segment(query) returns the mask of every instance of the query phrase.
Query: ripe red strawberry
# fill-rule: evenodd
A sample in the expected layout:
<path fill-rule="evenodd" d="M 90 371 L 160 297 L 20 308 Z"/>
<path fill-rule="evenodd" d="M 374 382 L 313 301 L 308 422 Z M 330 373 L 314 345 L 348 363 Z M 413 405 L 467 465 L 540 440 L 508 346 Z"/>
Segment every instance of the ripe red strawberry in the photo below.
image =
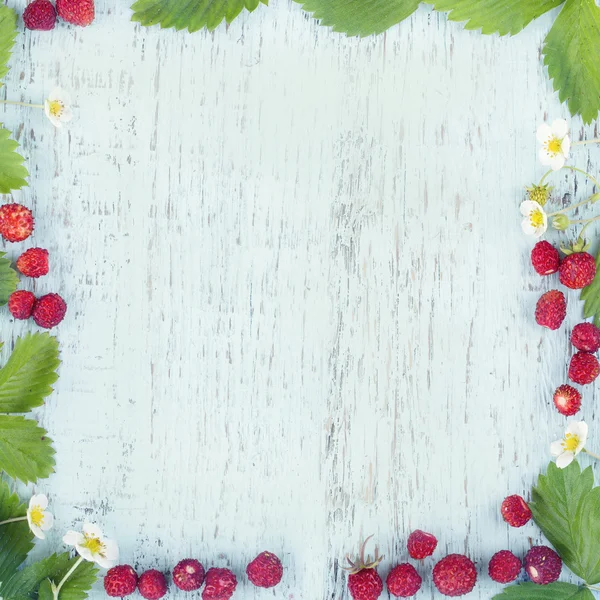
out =
<path fill-rule="evenodd" d="M 565 257 L 561 263 L 559 269 L 559 279 L 562 284 L 571 289 L 580 289 L 590 284 L 594 279 L 596 272 L 596 265 L 594 257 L 590 254 L 586 252 L 575 252 Z"/>
<path fill-rule="evenodd" d="M 383 557 L 379 556 L 377 547 L 375 550 L 375 555 L 373 559 L 369 556 L 365 557 L 365 549 L 368 542 L 372 536 L 369 536 L 361 546 L 358 558 L 353 561 L 347 556 L 347 560 L 350 566 L 346 568 L 350 573 L 348 579 L 348 587 L 351 597 L 355 600 L 376 600 L 381 594 L 383 590 L 383 582 L 376 569 Z"/>
<path fill-rule="evenodd" d="M 409 554 L 413 559 L 423 559 L 433 554 L 438 542 L 434 535 L 420 530 L 415 530 L 408 536 L 407 546 Z"/>
<path fill-rule="evenodd" d="M 41 327 L 49 329 L 54 327 L 62 321 L 66 313 L 67 305 L 60 295 L 53 293 L 42 296 L 36 301 L 33 308 L 32 316 L 36 324 Z"/>
<path fill-rule="evenodd" d="M 95 15 L 95 8 L 93 0 L 56 0 L 56 5 L 59 16 L 67 22 L 79 26 L 88 26 L 93 22 Z"/>
<path fill-rule="evenodd" d="M 512 495 L 505 498 L 501 506 L 501 513 L 504 520 L 511 526 L 516 528 L 521 527 L 528 523 L 532 517 L 532 514 L 530 508 L 522 497 L 518 495 Z"/>
<path fill-rule="evenodd" d="M 120 565 L 109 569 L 104 578 L 104 587 L 108 596 L 113 597 L 123 597 L 131 594 L 136 590 L 138 579 L 136 572 L 130 565 Z"/>
<path fill-rule="evenodd" d="M 551 290 L 542 295 L 536 304 L 535 317 L 537 323 L 552 330 L 558 329 L 562 323 L 566 315 L 566 302 L 564 294 L 557 290 Z"/>
<path fill-rule="evenodd" d="M 23 14 L 23 20 L 26 28 L 32 30 L 48 31 L 54 29 L 56 22 L 56 10 L 53 4 L 48 0 L 33 0 L 26 8 Z"/>
<path fill-rule="evenodd" d="M 178 588 L 184 591 L 194 591 L 199 589 L 203 584 L 205 576 L 205 571 L 203 566 L 198 560 L 192 559 L 184 559 L 177 564 L 173 570 L 173 582 Z"/>
<path fill-rule="evenodd" d="M 477 578 L 477 572 L 474 564 L 467 556 L 456 554 L 451 554 L 439 561 L 435 566 L 433 570 L 433 577 L 434 583 L 441 594 L 453 597 L 461 596 L 470 592 L 474 588 Z"/>
<path fill-rule="evenodd" d="M 228 569 L 218 568 L 211 568 L 206 572 L 205 586 L 202 592 L 202 600 L 229 600 L 233 594 L 237 586 L 237 579 L 233 572 Z"/>
<path fill-rule="evenodd" d="M 554 393 L 553 399 L 555 407 L 559 413 L 565 416 L 571 416 L 577 413 L 581 406 L 581 395 L 579 391 L 568 384 L 565 384 L 558 387 Z"/>
<path fill-rule="evenodd" d="M 41 248 L 31 248 L 24 252 L 18 259 L 16 263 L 17 269 L 25 276 L 33 278 L 37 278 L 46 275 L 49 271 L 48 251 Z"/>
<path fill-rule="evenodd" d="M 20 290 L 11 294 L 8 303 L 8 307 L 10 312 L 15 319 L 23 320 L 27 319 L 31 316 L 34 304 L 36 299 L 33 293 L 25 290 Z"/>
<path fill-rule="evenodd" d="M 591 383 L 597 378 L 600 373 L 600 365 L 594 355 L 586 352 L 577 352 L 571 359 L 568 372 L 568 375 L 571 380 L 581 385 L 585 385 Z"/>
<path fill-rule="evenodd" d="M 248 564 L 246 571 L 248 578 L 255 586 L 263 588 L 270 588 L 275 586 L 281 581 L 283 574 L 283 567 L 281 561 L 275 554 L 265 551 L 258 555 L 255 559 Z"/>
<path fill-rule="evenodd" d="M 403 563 L 394 567 L 387 576 L 386 583 L 388 590 L 391 595 L 404 598 L 414 596 L 419 590 L 422 583 L 422 579 L 414 567 L 407 563 Z"/>
<path fill-rule="evenodd" d="M 16 203 L 5 204 L 0 206 L 0 234 L 6 240 L 10 242 L 19 242 L 28 238 L 34 230 L 34 220 L 31 211 L 24 206 Z"/>
<path fill-rule="evenodd" d="M 575 326 L 571 334 L 571 343 L 579 350 L 586 352 L 594 353 L 597 352 L 600 347 L 600 329 L 596 327 L 593 323 L 585 322 Z"/>
<path fill-rule="evenodd" d="M 543 276 L 555 273 L 559 270 L 560 258 L 558 250 L 547 241 L 540 241 L 533 247 L 531 254 L 531 261 L 534 268 L 537 273 Z"/>
<path fill-rule="evenodd" d="M 167 589 L 166 580 L 164 574 L 157 570 L 153 569 L 146 571 L 139 577 L 138 584 L 139 593 L 147 600 L 158 600 L 166 595 Z"/>
<path fill-rule="evenodd" d="M 546 546 L 533 546 L 527 553 L 525 559 L 525 569 L 528 575 L 533 582 L 540 585 L 545 585 L 557 581 L 560 575 L 562 568 L 562 561 L 559 555 L 553 550 Z"/>
<path fill-rule="evenodd" d="M 507 584 L 515 580 L 518 576 L 522 568 L 522 564 L 520 559 L 516 557 L 513 553 L 507 550 L 503 550 L 495 553 L 489 563 L 488 572 L 491 579 L 499 583 Z"/>

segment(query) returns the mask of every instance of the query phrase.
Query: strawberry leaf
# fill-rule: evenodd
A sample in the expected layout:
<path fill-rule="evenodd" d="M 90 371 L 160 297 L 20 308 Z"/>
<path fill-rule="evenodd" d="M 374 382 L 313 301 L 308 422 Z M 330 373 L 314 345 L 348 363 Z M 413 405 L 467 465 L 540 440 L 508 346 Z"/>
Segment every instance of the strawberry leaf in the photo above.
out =
<path fill-rule="evenodd" d="M 2 4 L 0 7 L 0 80 L 8 73 L 8 63 L 17 33 L 17 16 L 15 11 Z M 0 81 L 0 86 L 2 85 Z"/>
<path fill-rule="evenodd" d="M 17 288 L 19 279 L 15 271 L 11 266 L 11 260 L 4 258 L 7 253 L 0 252 L 0 306 L 3 306 L 7 303 L 10 296 Z"/>
<path fill-rule="evenodd" d="M 587 588 L 568 583 L 557 582 L 546 585 L 538 585 L 530 582 L 506 587 L 501 593 L 494 596 L 494 600 L 589 600 L 594 600 L 594 596 Z"/>
<path fill-rule="evenodd" d="M 27 169 L 23 166 L 24 158 L 14 150 L 18 147 L 18 143 L 10 138 L 10 132 L 0 125 L 0 193 L 8 193 L 12 190 L 20 189 L 28 184 L 24 178 L 29 176 Z"/>
<path fill-rule="evenodd" d="M 584 301 L 584 306 L 583 310 L 585 318 L 593 317 L 593 321 L 596 326 L 600 326 L 600 250 L 596 257 L 596 264 L 597 268 L 596 275 L 592 283 L 581 290 L 580 295 L 580 299 Z"/>

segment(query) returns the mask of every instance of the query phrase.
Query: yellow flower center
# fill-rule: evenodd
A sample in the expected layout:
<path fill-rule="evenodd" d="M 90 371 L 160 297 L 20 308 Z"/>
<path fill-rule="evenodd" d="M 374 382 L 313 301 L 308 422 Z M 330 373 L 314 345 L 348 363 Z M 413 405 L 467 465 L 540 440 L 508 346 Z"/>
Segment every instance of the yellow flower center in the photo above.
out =
<path fill-rule="evenodd" d="M 99 538 L 91 536 L 84 534 L 85 541 L 81 545 L 86 548 L 94 555 L 99 554 L 103 554 L 105 549 L 105 545 Z"/>
<path fill-rule="evenodd" d="M 49 111 L 52 116 L 56 117 L 60 117 L 62 113 L 64 108 L 64 104 L 61 101 L 57 100 L 51 100 L 53 101 L 49 101 Z"/>
<path fill-rule="evenodd" d="M 561 153 L 562 151 L 562 140 L 555 137 L 552 137 L 547 143 L 547 148 L 548 152 L 555 155 Z"/>
<path fill-rule="evenodd" d="M 532 225 L 536 228 L 543 226 L 544 222 L 544 213 L 540 210 L 534 210 L 530 215 L 530 221 Z"/>
<path fill-rule="evenodd" d="M 575 452 L 579 446 L 580 440 L 578 436 L 570 433 L 567 433 L 563 442 L 563 447 L 566 451 L 571 452 Z"/>
<path fill-rule="evenodd" d="M 44 521 L 44 513 L 40 506 L 36 505 L 30 509 L 29 514 L 31 522 L 34 526 L 41 527 Z"/>

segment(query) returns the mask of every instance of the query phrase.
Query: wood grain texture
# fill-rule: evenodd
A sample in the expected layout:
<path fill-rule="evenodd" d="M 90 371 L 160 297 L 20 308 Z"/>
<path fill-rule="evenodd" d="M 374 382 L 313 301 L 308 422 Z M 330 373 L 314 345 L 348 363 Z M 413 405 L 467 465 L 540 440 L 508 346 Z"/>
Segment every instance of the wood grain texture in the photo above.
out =
<path fill-rule="evenodd" d="M 40 112 L 3 107 L 0 116 L 21 142 L 31 173 L 31 186 L 12 197 L 34 208 L 38 226 L 31 244 L 50 249 L 53 269 L 46 279 L 23 285 L 38 292 L 59 291 L 69 300 L 68 317 L 58 330 L 64 362 L 58 387 L 39 416 L 57 443 L 57 473 L 37 488 L 49 493 L 59 528 L 36 550 L 43 554 L 60 545 L 61 532 L 84 518 L 96 520 L 119 541 L 123 560 L 139 568 L 167 569 L 190 554 L 210 565 L 232 567 L 242 581 L 236 598 L 348 599 L 341 559 L 370 533 L 386 556 L 381 572 L 407 557 L 405 540 L 414 527 L 434 532 L 440 541 L 436 559 L 448 552 L 466 552 L 478 562 L 481 582 L 469 598 L 486 600 L 501 589 L 487 577 L 487 560 L 500 548 L 522 552 L 541 535 L 533 525 L 512 531 L 500 520 L 499 504 L 507 493 L 525 493 L 548 460 L 547 447 L 561 432 L 565 421 L 550 409 L 551 391 L 566 377 L 567 327 L 554 334 L 538 329 L 531 316 L 538 296 L 553 283 L 531 274 L 517 210 L 525 186 L 541 175 L 534 132 L 541 119 L 568 115 L 551 91 L 538 56 L 551 14 L 515 38 L 483 37 L 424 8 L 382 37 L 357 40 L 320 28 L 295 5 L 282 1 L 210 33 L 188 34 L 134 26 L 125 2 L 99 2 L 97 22 L 85 31 L 61 25 L 51 33 L 21 33 L 4 93 L 8 98 L 37 101 L 57 83 L 76 97 L 76 119 L 68 130 L 54 131 Z M 276 592 L 256 591 L 244 581 L 245 563 L 264 548 L 283 556 L 286 578 Z M 418 566 L 426 581 L 420 598 L 437 598 L 429 574 L 433 560 Z M 2 334 L 7 342 L 30 327 L 3 319 Z M 594 391 L 585 394 L 583 417 L 594 422 Z M 573 178 L 556 176 L 559 193 L 575 192 Z M 581 317 L 575 294 L 569 294 L 571 325 Z M 15 258 L 24 246 L 8 247 Z M 574 120 L 575 137 L 584 132 Z"/>

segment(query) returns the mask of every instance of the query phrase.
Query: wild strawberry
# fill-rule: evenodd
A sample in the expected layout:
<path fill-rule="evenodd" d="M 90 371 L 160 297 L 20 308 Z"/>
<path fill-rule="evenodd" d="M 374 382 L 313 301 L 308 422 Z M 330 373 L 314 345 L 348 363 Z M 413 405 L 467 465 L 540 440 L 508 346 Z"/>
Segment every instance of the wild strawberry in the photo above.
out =
<path fill-rule="evenodd" d="M 20 290 L 11 294 L 8 303 L 8 307 L 10 312 L 15 319 L 24 320 L 30 317 L 36 300 L 34 295 L 31 291 Z"/>
<path fill-rule="evenodd" d="M 542 295 L 536 304 L 535 317 L 537 323 L 552 330 L 558 329 L 562 323 L 566 315 L 566 302 L 564 294 L 557 290 L 551 290 Z"/>
<path fill-rule="evenodd" d="M 31 248 L 24 252 L 17 260 L 16 265 L 18 270 L 27 277 L 36 278 L 46 275 L 49 271 L 48 251 L 41 248 Z"/>
<path fill-rule="evenodd" d="M 593 323 L 587 322 L 576 325 L 573 329 L 571 335 L 571 342 L 574 347 L 581 351 L 595 353 L 600 347 L 600 329 L 596 327 Z"/>
<path fill-rule="evenodd" d="M 95 8 L 93 0 L 56 0 L 56 7 L 60 17 L 67 22 L 79 26 L 88 26 L 93 22 L 95 15 Z"/>
<path fill-rule="evenodd" d="M 192 559 L 184 559 L 177 564 L 173 570 L 173 582 L 178 588 L 184 591 L 194 591 L 199 589 L 203 584 L 205 576 L 205 571 L 203 566 L 198 560 Z"/>
<path fill-rule="evenodd" d="M 237 586 L 237 580 L 235 574 L 228 569 L 220 568 L 211 568 L 206 572 L 205 586 L 202 592 L 202 600 L 229 600 L 233 594 Z"/>
<path fill-rule="evenodd" d="M 407 542 L 407 546 L 409 554 L 413 559 L 423 559 L 433 554 L 438 542 L 434 535 L 420 530 L 414 530 L 409 536 Z"/>
<path fill-rule="evenodd" d="M 518 495 L 511 495 L 504 499 L 501 506 L 501 513 L 504 520 L 511 526 L 517 528 L 521 527 L 528 523 L 532 517 L 532 513 L 529 507 L 523 498 Z"/>
<path fill-rule="evenodd" d="M 537 273 L 543 276 L 555 273 L 559 270 L 560 258 L 558 250 L 547 241 L 540 241 L 533 247 L 531 254 L 531 261 L 534 268 Z"/>
<path fill-rule="evenodd" d="M 568 372 L 568 375 L 571 380 L 581 385 L 585 385 L 591 383 L 597 378 L 600 373 L 600 365 L 594 355 L 586 352 L 577 352 L 571 359 Z"/>
<path fill-rule="evenodd" d="M 263 588 L 270 588 L 275 586 L 281 581 L 283 574 L 283 569 L 281 561 L 275 554 L 265 551 L 258 555 L 255 559 L 248 564 L 246 571 L 248 578 L 255 586 Z"/>
<path fill-rule="evenodd" d="M 23 20 L 26 28 L 32 30 L 48 31 L 54 29 L 56 22 L 56 10 L 53 4 L 48 0 L 33 0 L 26 8 L 23 14 Z"/>
<path fill-rule="evenodd" d="M 545 585 L 557 581 L 560 575 L 562 568 L 562 561 L 559 555 L 555 551 L 548 547 L 544 546 L 533 546 L 527 553 L 525 559 L 525 569 L 528 575 L 533 582 L 540 585 Z"/>
<path fill-rule="evenodd" d="M 138 589 L 143 598 L 147 600 L 158 600 L 166 595 L 167 588 L 166 580 L 164 574 L 157 570 L 152 569 L 142 573 L 138 581 Z"/>
<path fill-rule="evenodd" d="M 123 597 L 131 594 L 136 590 L 138 579 L 136 572 L 130 565 L 120 565 L 109 569 L 104 578 L 104 587 L 108 596 L 113 597 Z"/>
<path fill-rule="evenodd" d="M 495 553 L 489 563 L 488 572 L 491 579 L 499 583 L 505 584 L 514 581 L 518 576 L 522 568 L 522 563 L 520 559 L 516 557 L 513 553 L 507 550 L 503 550 Z"/>
<path fill-rule="evenodd" d="M 559 413 L 565 416 L 571 416 L 577 413 L 581 406 L 581 395 L 579 391 L 568 384 L 565 384 L 558 387 L 554 393 L 553 399 L 555 407 Z"/>
<path fill-rule="evenodd" d="M 373 559 L 369 556 L 365 557 L 365 548 L 372 535 L 365 540 L 361 546 L 358 558 L 353 561 L 347 556 L 347 560 L 350 566 L 346 568 L 350 573 L 348 580 L 348 587 L 350 594 L 354 600 L 376 600 L 381 594 L 383 590 L 383 582 L 376 569 L 383 557 L 379 556 L 377 547 L 375 550 L 375 555 Z"/>
<path fill-rule="evenodd" d="M 31 211 L 24 206 L 16 203 L 5 204 L 0 206 L 0 234 L 6 240 L 10 242 L 19 242 L 28 238 L 34 230 L 34 220 Z"/>
<path fill-rule="evenodd" d="M 575 252 L 565 257 L 562 261 L 559 268 L 559 279 L 562 284 L 571 289 L 580 289 L 590 284 L 594 279 L 596 272 L 596 265 L 594 257 L 590 254 L 586 252 Z"/>
<path fill-rule="evenodd" d="M 444 595 L 454 597 L 461 596 L 470 592 L 474 588 L 477 578 L 477 572 L 474 564 L 468 557 L 457 554 L 451 554 L 439 561 L 435 566 L 433 570 L 433 581 L 439 592 Z"/>
<path fill-rule="evenodd" d="M 407 563 L 403 563 L 394 567 L 387 576 L 386 583 L 388 590 L 391 595 L 404 598 L 414 596 L 419 590 L 423 580 L 414 567 Z"/>
<path fill-rule="evenodd" d="M 32 316 L 36 324 L 41 327 L 49 329 L 54 327 L 62 321 L 66 313 L 67 305 L 60 295 L 53 293 L 42 296 L 36 301 L 33 308 Z"/>

